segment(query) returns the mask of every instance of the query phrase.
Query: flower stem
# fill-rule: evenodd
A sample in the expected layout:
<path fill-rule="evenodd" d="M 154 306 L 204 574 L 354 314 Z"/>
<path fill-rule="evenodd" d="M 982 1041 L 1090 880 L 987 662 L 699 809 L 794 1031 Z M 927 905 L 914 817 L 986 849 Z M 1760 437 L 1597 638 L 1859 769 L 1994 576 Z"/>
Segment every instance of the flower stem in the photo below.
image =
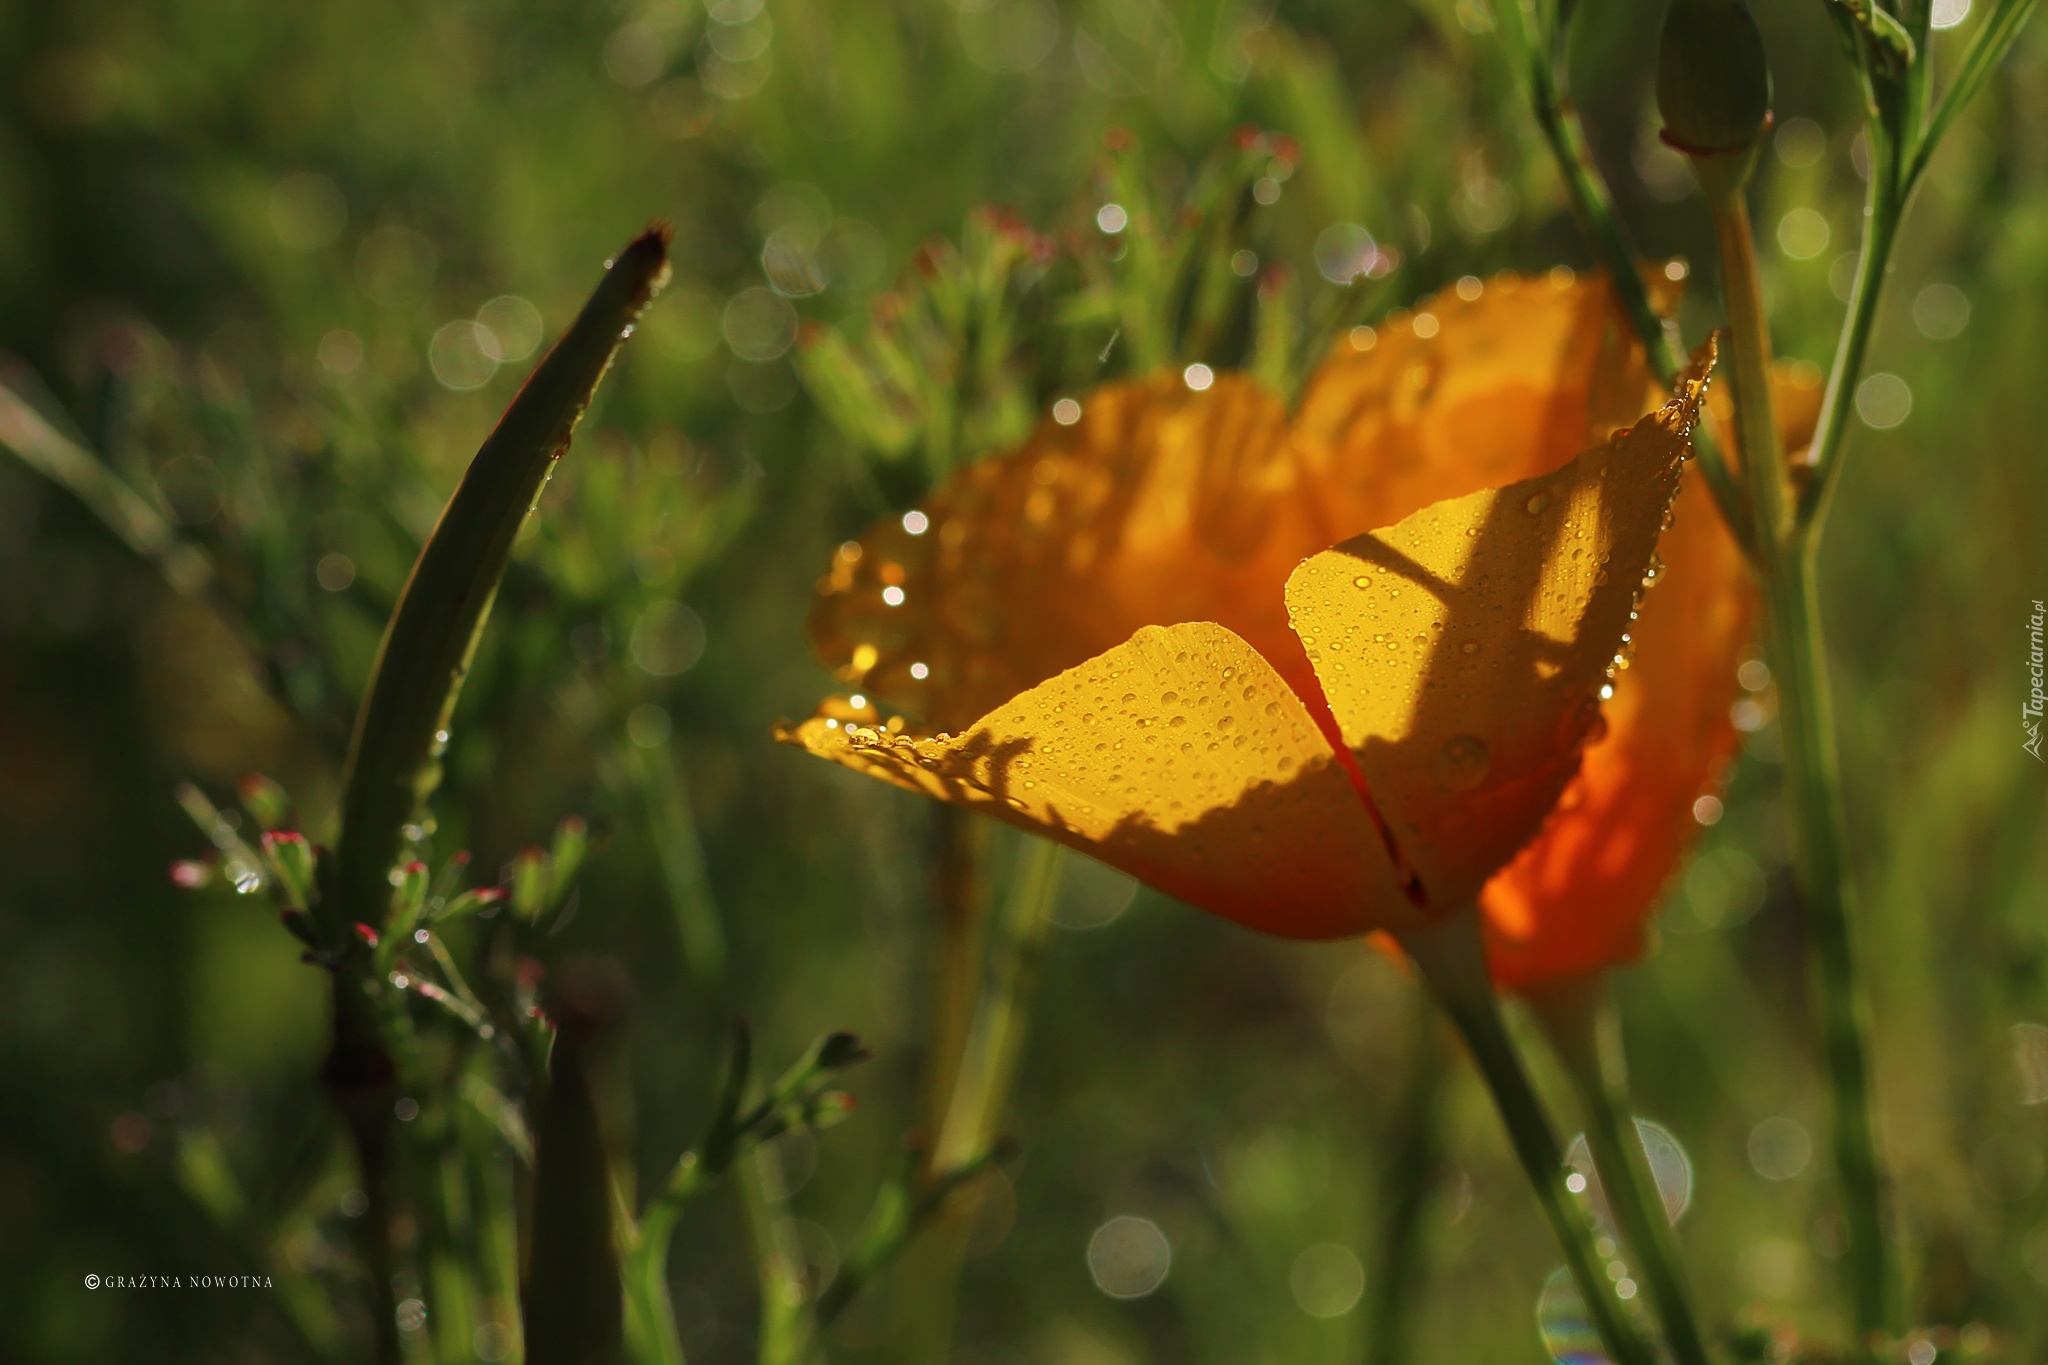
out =
<path fill-rule="evenodd" d="M 1666 1342 L 1677 1365 L 1708 1365 L 1709 1358 L 1694 1312 L 1672 1229 L 1634 1121 L 1627 1088 L 1625 1054 L 1604 972 L 1553 982 L 1527 996 L 1534 1013 L 1574 1081 L 1585 1109 L 1586 1134 L 1608 1207 L 1630 1249 L 1663 1324 Z"/>
<path fill-rule="evenodd" d="M 1605 1274 L 1589 1222 L 1564 1186 L 1564 1158 L 1555 1134 L 1508 1035 L 1487 971 L 1476 906 L 1469 906 L 1398 934 L 1402 947 L 1416 963 L 1442 1007 L 1463 1036 L 1489 1088 L 1517 1154 L 1583 1300 L 1586 1313 L 1615 1365 L 1658 1365 L 1656 1356 L 1624 1311 Z"/>
<path fill-rule="evenodd" d="M 955 1078 L 926 1163 L 928 1182 L 943 1182 L 982 1163 L 1002 1124 L 1028 1024 L 1053 897 L 1057 894 L 1067 850 L 1053 841 L 1033 839 L 1020 851 L 989 929 L 990 962 L 959 1060 Z M 895 1350 L 899 1358 L 923 1363 L 947 1360 L 959 1272 L 977 1203 L 971 1182 L 954 1191 L 934 1217 L 921 1245 L 910 1250 L 914 1287 L 906 1297 Z"/>
<path fill-rule="evenodd" d="M 994 830 L 989 821 L 962 810 L 941 806 L 938 815 L 939 857 L 934 879 L 937 916 L 930 1031 L 922 1076 L 918 1121 L 931 1144 L 921 1161 L 920 1178 L 929 1180 L 936 1158 L 936 1139 L 943 1126 L 958 1079 L 976 1008 L 989 919 L 988 870 Z"/>
<path fill-rule="evenodd" d="M 1533 114 L 1549 148 L 1575 212 L 1592 241 L 1623 310 L 1643 346 L 1651 369 L 1668 385 L 1684 369 L 1685 358 L 1667 322 L 1656 312 L 1640 271 L 1639 258 L 1627 238 L 1608 186 L 1594 159 L 1580 119 L 1567 91 L 1564 53 L 1569 7 L 1561 7 L 1551 33 L 1540 33 L 1541 22 L 1526 7 L 1526 0 L 1510 0 L 1500 7 L 1503 34 L 1516 51 L 1528 77 Z M 1704 423 L 1695 436 L 1696 463 L 1734 537 L 1746 550 L 1749 546 L 1748 510 L 1725 458 Z"/>
<path fill-rule="evenodd" d="M 1885 1182 L 1874 1133 L 1871 1072 L 1867 1054 L 1868 1010 L 1856 960 L 1840 775 L 1817 592 L 1814 521 L 1794 516 L 1768 390 L 1769 341 L 1743 187 L 1752 153 L 1693 157 L 1711 206 L 1720 252 L 1740 453 L 1750 487 L 1769 622 L 1768 649 L 1777 684 L 1788 796 L 1795 839 L 1795 860 L 1823 1058 L 1831 1089 L 1832 1148 L 1850 1242 L 1845 1265 L 1859 1335 L 1888 1328 L 1893 1289 L 1885 1215 Z M 1884 244 L 1872 243 L 1866 299 L 1881 279 Z M 1831 395 L 1853 382 L 1854 371 L 1838 359 Z"/>
<path fill-rule="evenodd" d="M 1399 1110 L 1396 1142 L 1382 1184 L 1387 1208 L 1365 1359 L 1371 1365 L 1401 1365 L 1412 1358 L 1411 1334 L 1423 1264 L 1420 1249 L 1422 1220 L 1442 1146 L 1443 1049 L 1440 1036 L 1441 1022 L 1419 991 L 1408 1080 Z"/>
<path fill-rule="evenodd" d="M 1873 165 L 1865 213 L 1866 227 L 1847 313 L 1829 377 L 1811 451 L 1812 474 L 1801 495 L 1798 513 L 1799 531 L 1808 541 L 1817 542 L 1839 473 L 1840 453 L 1855 389 L 1862 369 L 1903 206 L 1884 188 L 1887 180 Z"/>
<path fill-rule="evenodd" d="M 777 1150 L 768 1143 L 752 1147 L 735 1165 L 735 1173 L 744 1193 L 743 1205 L 754 1250 L 760 1299 L 760 1335 L 757 1359 L 761 1365 L 799 1365 L 811 1355 L 812 1323 L 807 1307 L 804 1259 L 794 1220 L 788 1210 L 786 1183 Z"/>

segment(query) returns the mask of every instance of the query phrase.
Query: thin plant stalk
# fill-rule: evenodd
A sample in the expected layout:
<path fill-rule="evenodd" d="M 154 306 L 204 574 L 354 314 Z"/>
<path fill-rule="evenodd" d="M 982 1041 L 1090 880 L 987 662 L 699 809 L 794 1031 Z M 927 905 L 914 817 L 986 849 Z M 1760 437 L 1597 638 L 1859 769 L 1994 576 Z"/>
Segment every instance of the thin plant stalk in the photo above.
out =
<path fill-rule="evenodd" d="M 744 1194 L 743 1201 L 754 1251 L 760 1304 L 760 1340 L 757 1355 L 758 1365 L 799 1365 L 811 1356 L 812 1320 L 807 1305 L 806 1266 L 795 1222 L 788 1210 L 786 1181 L 777 1149 L 766 1142 L 752 1148 L 736 1163 L 735 1174 Z"/>
<path fill-rule="evenodd" d="M 1035 996 L 1053 899 L 1057 895 L 1067 856 L 1065 846 L 1041 839 L 1031 841 L 1014 867 L 999 917 L 993 925 L 988 984 L 978 1003 L 962 1059 L 958 1081 L 934 1146 L 933 1167 L 942 1173 L 964 1168 L 978 1160 L 997 1136 L 1005 1115 Z"/>
<path fill-rule="evenodd" d="M 937 917 L 933 989 L 930 1006 L 932 1018 L 920 1100 L 919 1123 L 928 1143 L 919 1177 L 928 1181 L 937 1157 L 937 1140 L 951 1104 L 977 1008 L 988 926 L 989 892 L 987 881 L 994 828 L 988 821 L 952 807 L 940 807 L 938 818 L 939 857 L 934 879 Z"/>
<path fill-rule="evenodd" d="M 727 948 L 722 920 L 710 884 L 703 848 L 685 775 L 668 744 L 647 748 L 629 742 L 623 748 L 625 769 L 637 789 L 648 820 L 687 978 L 724 1002 Z"/>
<path fill-rule="evenodd" d="M 1668 385 L 1685 369 L 1686 357 L 1667 321 L 1656 312 L 1642 276 L 1639 257 L 1629 241 L 1611 193 L 1597 165 L 1566 83 L 1567 8 L 1546 31 L 1527 0 L 1509 0 L 1499 7 L 1503 35 L 1515 51 L 1529 83 L 1533 115 L 1551 153 L 1575 213 L 1589 238 L 1653 371 Z M 1730 467 L 1705 423 L 1693 438 L 1696 463 L 1737 543 L 1749 549 L 1748 509 Z"/>
<path fill-rule="evenodd" d="M 1658 1358 L 1629 1317 L 1605 1273 L 1588 1218 L 1564 1186 L 1564 1157 L 1555 1133 L 1510 1038 L 1488 975 L 1476 906 L 1468 906 L 1397 935 L 1405 951 L 1414 960 L 1439 1003 L 1463 1037 L 1491 1093 L 1515 1151 L 1582 1298 L 1588 1318 L 1615 1365 L 1658 1365 Z"/>
<path fill-rule="evenodd" d="M 1625 1052 L 1606 974 L 1601 972 L 1553 983 L 1527 997 L 1536 1017 L 1573 1080 L 1583 1104 L 1587 1138 L 1605 1199 L 1663 1324 L 1666 1342 L 1677 1365 L 1708 1365 L 1710 1360 L 1691 1302 L 1682 1260 L 1636 1125 L 1627 1086 Z"/>
<path fill-rule="evenodd" d="M 1799 498 L 1794 530 L 1801 543 L 1816 547 L 1840 472 L 1840 456 L 1856 385 L 1860 378 L 1907 195 L 1890 190 L 1895 159 L 1885 138 L 1869 138 L 1871 162 L 1863 222 L 1864 228 L 1850 300 L 1828 379 L 1810 453 L 1811 474 Z"/>
<path fill-rule="evenodd" d="M 925 1162 L 930 1182 L 955 1182 L 959 1174 L 984 1163 L 1003 1123 L 1034 1000 L 1051 905 L 1058 889 L 1068 850 L 1052 841 L 1033 839 L 1020 852 L 989 928 L 989 963 L 948 1101 Z M 909 1292 L 900 1323 L 909 1360 L 939 1362 L 948 1357 L 959 1274 L 978 1203 L 971 1182 L 961 1181 L 935 1214 L 921 1246 L 913 1250 Z"/>
<path fill-rule="evenodd" d="M 1743 184 L 1750 153 L 1693 157 L 1712 210 L 1722 267 L 1737 434 L 1751 496 L 1768 617 L 1768 654 L 1776 679 L 1798 884 L 1824 1065 L 1830 1080 L 1832 1148 L 1850 1242 L 1844 1264 L 1859 1334 L 1889 1328 L 1894 1288 L 1885 1214 L 1886 1192 L 1872 1112 L 1873 1085 L 1867 1052 L 1868 1012 L 1854 945 L 1837 745 L 1818 604 L 1815 537 L 1798 523 L 1770 402 L 1768 335 Z"/>
<path fill-rule="evenodd" d="M 1422 1217 L 1434 1185 L 1434 1174 L 1442 1155 L 1442 1105 L 1445 1072 L 1440 1020 L 1425 991 L 1417 991 L 1409 1074 L 1398 1112 L 1395 1141 L 1382 1181 L 1385 1216 L 1364 1360 L 1370 1365 L 1404 1365 L 1411 1360 L 1413 1323 L 1422 1277 Z"/>
<path fill-rule="evenodd" d="M 683 970 L 721 1009 L 730 1003 L 729 963 L 722 916 L 707 875 L 699 832 L 685 779 L 669 751 L 631 748 L 625 763 L 642 797 L 659 853 Z M 807 1358 L 812 1342 L 803 1257 L 796 1243 L 779 1156 L 764 1143 L 742 1154 L 735 1164 L 735 1186 L 749 1230 L 760 1297 L 761 1365 L 793 1365 Z M 682 1205 L 712 1177 L 699 1161 L 680 1173 L 681 1182 L 646 1212 L 635 1234 L 638 1253 L 629 1266 L 627 1292 L 635 1298 L 634 1324 L 644 1336 L 643 1353 L 650 1360 L 681 1361 L 682 1355 L 667 1287 L 668 1249 Z"/>

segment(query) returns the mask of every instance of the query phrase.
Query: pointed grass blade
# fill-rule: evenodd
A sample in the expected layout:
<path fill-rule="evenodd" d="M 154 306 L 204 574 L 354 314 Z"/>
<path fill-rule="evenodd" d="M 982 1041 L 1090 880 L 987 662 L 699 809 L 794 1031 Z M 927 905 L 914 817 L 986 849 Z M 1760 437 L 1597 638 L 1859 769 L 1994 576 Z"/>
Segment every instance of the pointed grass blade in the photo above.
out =
<path fill-rule="evenodd" d="M 623 970 L 610 959 L 572 959 L 559 970 L 547 1009 L 558 1028 L 534 1128 L 535 1161 L 531 1211 L 531 1251 L 521 1290 L 527 1365 L 621 1365 L 625 1329 L 623 1287 L 613 1219 L 613 1185 L 598 1102 L 597 1053 L 617 1031 L 627 994 Z"/>
<path fill-rule="evenodd" d="M 402 829 L 434 782 L 431 764 L 520 528 L 632 324 L 668 278 L 668 227 L 658 224 L 636 238 L 615 260 L 576 320 L 534 371 L 480 449 L 423 548 L 385 632 L 352 739 L 345 780 L 334 880 L 324 909 L 329 938 L 337 941 L 350 920 L 375 921 L 388 895 L 386 875 L 400 848 Z"/>

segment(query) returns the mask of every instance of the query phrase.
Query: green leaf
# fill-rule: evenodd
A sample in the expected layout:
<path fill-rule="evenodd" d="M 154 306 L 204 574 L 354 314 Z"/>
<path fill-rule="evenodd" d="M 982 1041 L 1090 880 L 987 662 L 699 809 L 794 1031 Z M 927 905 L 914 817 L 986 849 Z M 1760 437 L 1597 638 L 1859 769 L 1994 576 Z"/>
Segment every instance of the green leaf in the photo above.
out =
<path fill-rule="evenodd" d="M 537 367 L 477 454 L 417 559 L 382 641 L 350 747 L 332 889 L 321 906 L 330 942 L 349 920 L 379 920 L 388 895 L 387 873 L 400 852 L 402 831 L 439 777 L 436 762 L 460 687 L 519 531 L 601 379 L 638 316 L 668 278 L 668 228 L 660 224 L 639 236 L 618 257 L 569 330 Z"/>

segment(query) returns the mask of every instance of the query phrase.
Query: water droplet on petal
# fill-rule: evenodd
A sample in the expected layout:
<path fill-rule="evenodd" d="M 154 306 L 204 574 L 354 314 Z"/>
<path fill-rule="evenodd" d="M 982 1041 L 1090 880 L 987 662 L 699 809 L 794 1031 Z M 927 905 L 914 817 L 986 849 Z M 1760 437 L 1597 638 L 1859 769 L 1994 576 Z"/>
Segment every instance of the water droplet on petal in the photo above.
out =
<path fill-rule="evenodd" d="M 1546 492 L 1538 492 L 1530 497 L 1525 504 L 1525 510 L 1532 515 L 1541 514 L 1550 504 L 1550 495 Z"/>
<path fill-rule="evenodd" d="M 1432 761 L 1432 774 L 1439 785 L 1449 791 L 1462 792 L 1473 790 L 1485 780 L 1490 766 L 1490 751 L 1485 741 L 1471 735 L 1457 735 L 1445 741 Z"/>

